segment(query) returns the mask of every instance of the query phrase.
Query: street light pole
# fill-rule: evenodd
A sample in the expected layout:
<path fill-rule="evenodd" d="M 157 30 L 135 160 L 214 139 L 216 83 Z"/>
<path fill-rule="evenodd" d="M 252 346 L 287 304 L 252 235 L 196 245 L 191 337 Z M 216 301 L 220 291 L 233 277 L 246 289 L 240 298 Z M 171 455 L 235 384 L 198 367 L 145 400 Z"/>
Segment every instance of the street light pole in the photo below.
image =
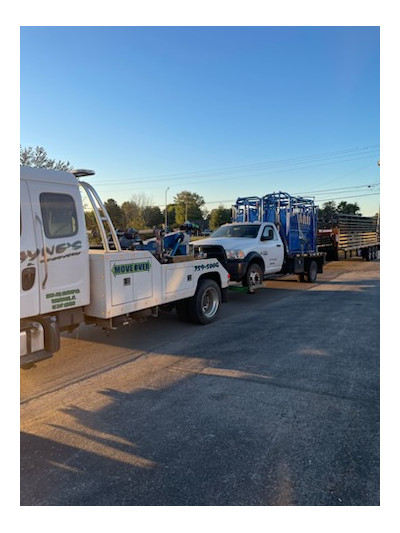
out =
<path fill-rule="evenodd" d="M 165 231 L 167 231 L 168 224 L 168 220 L 167 207 L 168 207 L 167 202 L 167 193 L 170 187 L 167 187 L 166 191 L 165 189 L 165 227 Z"/>

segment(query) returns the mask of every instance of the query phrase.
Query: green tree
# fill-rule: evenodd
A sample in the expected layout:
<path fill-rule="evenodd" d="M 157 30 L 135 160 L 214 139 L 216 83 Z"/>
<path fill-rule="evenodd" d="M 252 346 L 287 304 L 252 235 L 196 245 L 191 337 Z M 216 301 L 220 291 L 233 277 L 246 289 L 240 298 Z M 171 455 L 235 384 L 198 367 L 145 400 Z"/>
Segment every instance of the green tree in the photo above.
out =
<path fill-rule="evenodd" d="M 125 201 L 121 206 L 124 216 L 124 225 L 125 229 L 132 227 L 138 230 L 146 228 L 146 224 L 143 215 L 142 209 L 135 201 L 131 200 L 132 201 Z"/>
<path fill-rule="evenodd" d="M 85 215 L 85 219 L 88 237 L 90 246 L 97 245 L 101 244 L 101 237 L 100 232 L 98 228 L 95 216 L 94 211 L 85 209 L 84 213 Z"/>
<path fill-rule="evenodd" d="M 116 229 L 125 229 L 125 219 L 123 211 L 114 199 L 111 198 L 104 202 L 105 207 L 111 219 L 113 224 Z"/>
<path fill-rule="evenodd" d="M 94 212 L 93 210 L 86 210 L 84 211 L 85 217 L 86 227 L 88 231 L 93 231 L 97 229 L 97 224 Z"/>
<path fill-rule="evenodd" d="M 51 169 L 58 170 L 70 170 L 73 168 L 69 162 L 69 161 L 64 162 L 60 160 L 58 161 L 49 158 L 45 148 L 38 146 L 34 149 L 31 147 L 27 147 L 23 148 L 20 144 L 20 165 L 23 166 L 38 167 Z"/>
<path fill-rule="evenodd" d="M 361 215 L 359 207 L 357 203 L 352 204 L 344 201 L 340 202 L 337 206 L 334 201 L 329 201 L 324 203 L 322 209 L 319 210 L 318 214 L 319 222 L 322 224 L 329 224 L 333 223 L 339 214 L 356 214 Z"/>
<path fill-rule="evenodd" d="M 209 225 L 211 230 L 215 230 L 216 229 L 223 224 L 227 223 L 231 221 L 231 209 L 225 208 L 221 205 L 217 208 L 211 210 L 210 219 Z"/>
<path fill-rule="evenodd" d="M 337 212 L 343 214 L 357 214 L 361 215 L 361 213 L 359 213 L 360 209 L 357 203 L 348 203 L 344 201 L 343 201 L 339 203 L 337 208 Z"/>
<path fill-rule="evenodd" d="M 167 216 L 168 228 L 174 228 L 176 225 L 176 208 L 175 204 L 169 204 L 168 207 L 167 212 Z M 163 215 L 163 221 L 165 221 L 165 210 L 164 208 Z"/>
<path fill-rule="evenodd" d="M 336 202 L 332 201 L 329 201 L 324 203 L 322 207 L 319 211 L 320 216 L 325 219 L 330 219 L 334 217 L 337 213 L 337 209 Z"/>
<path fill-rule="evenodd" d="M 196 193 L 194 193 L 187 191 L 182 191 L 175 196 L 174 199 L 176 215 L 176 224 L 183 224 L 187 220 L 198 223 L 203 220 L 203 212 L 201 208 L 203 207 L 205 203 L 204 198 Z"/>
<path fill-rule="evenodd" d="M 147 228 L 153 228 L 154 226 L 158 226 L 162 224 L 164 220 L 163 214 L 158 206 L 147 206 L 143 208 L 142 213 L 145 224 Z"/>

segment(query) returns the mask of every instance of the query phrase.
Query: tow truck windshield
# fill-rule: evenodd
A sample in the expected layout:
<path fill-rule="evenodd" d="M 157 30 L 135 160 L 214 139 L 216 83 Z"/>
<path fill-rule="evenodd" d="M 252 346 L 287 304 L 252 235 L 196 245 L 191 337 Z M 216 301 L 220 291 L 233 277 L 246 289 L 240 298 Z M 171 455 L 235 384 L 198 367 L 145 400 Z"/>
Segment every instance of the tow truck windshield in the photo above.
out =
<path fill-rule="evenodd" d="M 245 225 L 239 224 L 237 225 L 230 225 L 222 226 L 212 233 L 211 238 L 230 237 L 234 238 L 238 237 L 251 238 L 256 238 L 261 225 L 257 224 L 251 225 Z"/>

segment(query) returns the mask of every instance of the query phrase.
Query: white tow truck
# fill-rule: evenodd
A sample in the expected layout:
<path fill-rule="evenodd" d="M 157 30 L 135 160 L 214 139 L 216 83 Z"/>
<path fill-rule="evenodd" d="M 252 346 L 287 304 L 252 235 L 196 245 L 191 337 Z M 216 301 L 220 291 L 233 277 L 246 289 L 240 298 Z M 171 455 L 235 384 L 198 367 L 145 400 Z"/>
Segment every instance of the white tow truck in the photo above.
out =
<path fill-rule="evenodd" d="M 169 257 L 159 240 L 158 253 L 145 250 L 122 250 L 113 224 L 101 200 L 93 187 L 79 178 L 95 174 L 89 170 L 57 171 L 40 168 L 21 167 L 20 176 L 21 218 L 20 253 L 20 356 L 21 366 L 49 357 L 60 348 L 60 331 L 72 331 L 82 323 L 91 323 L 106 328 L 114 328 L 148 316 L 157 316 L 159 307 L 175 307 L 180 318 L 203 324 L 210 323 L 216 318 L 221 302 L 225 301 L 230 277 L 218 260 L 187 255 Z M 95 216 L 101 241 L 100 249 L 90 249 L 81 192 L 82 188 L 89 200 Z"/>

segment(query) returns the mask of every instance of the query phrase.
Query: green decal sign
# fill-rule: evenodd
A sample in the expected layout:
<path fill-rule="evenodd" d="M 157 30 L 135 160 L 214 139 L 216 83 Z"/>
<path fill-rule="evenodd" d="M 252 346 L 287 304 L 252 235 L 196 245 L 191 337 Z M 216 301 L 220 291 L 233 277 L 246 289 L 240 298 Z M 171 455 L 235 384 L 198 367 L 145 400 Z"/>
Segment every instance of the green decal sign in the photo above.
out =
<path fill-rule="evenodd" d="M 57 292 L 47 293 L 45 297 L 51 300 L 52 308 L 54 310 L 70 307 L 76 306 L 76 295 L 80 294 L 80 289 L 71 289 L 69 290 L 59 291 Z"/>
<path fill-rule="evenodd" d="M 114 264 L 111 270 L 114 276 L 130 274 L 140 272 L 149 272 L 151 268 L 151 263 L 149 259 L 148 261 L 139 263 L 133 263 L 118 265 L 119 264 Z"/>

